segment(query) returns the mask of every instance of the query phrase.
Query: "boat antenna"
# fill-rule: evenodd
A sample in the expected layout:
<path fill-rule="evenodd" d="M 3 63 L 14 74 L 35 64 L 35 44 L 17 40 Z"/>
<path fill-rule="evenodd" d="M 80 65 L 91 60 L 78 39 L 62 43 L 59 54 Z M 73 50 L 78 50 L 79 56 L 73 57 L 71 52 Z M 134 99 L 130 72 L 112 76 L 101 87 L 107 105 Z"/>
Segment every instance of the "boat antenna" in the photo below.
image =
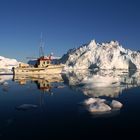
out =
<path fill-rule="evenodd" d="M 43 51 L 44 47 L 44 44 L 42 35 L 42 31 L 41 33 L 40 42 L 39 54 L 39 58 L 40 57 L 44 56 L 44 49 Z"/>

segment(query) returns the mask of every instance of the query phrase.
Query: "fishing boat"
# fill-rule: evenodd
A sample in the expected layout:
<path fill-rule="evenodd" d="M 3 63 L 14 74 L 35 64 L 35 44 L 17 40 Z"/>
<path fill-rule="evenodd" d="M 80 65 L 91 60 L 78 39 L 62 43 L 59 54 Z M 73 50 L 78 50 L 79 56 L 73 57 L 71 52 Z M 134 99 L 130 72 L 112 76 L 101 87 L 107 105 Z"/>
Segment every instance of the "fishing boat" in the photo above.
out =
<path fill-rule="evenodd" d="M 36 63 L 34 65 L 30 65 L 25 63 L 20 63 L 18 67 L 13 67 L 13 69 L 12 70 L 14 75 L 20 74 L 21 75 L 31 75 L 46 74 L 60 74 L 62 71 L 64 67 L 64 65 L 62 64 L 53 64 L 52 61 L 52 54 L 48 55 L 50 56 L 45 56 L 44 53 L 43 49 L 44 45 L 43 47 L 44 43 L 42 42 L 42 38 L 41 36 L 41 41 L 39 51 L 39 58 L 37 58 Z"/>
<path fill-rule="evenodd" d="M 35 65 L 33 66 L 32 66 L 28 64 L 20 63 L 18 67 L 14 67 L 13 69 L 13 73 L 14 75 L 19 74 L 27 75 L 32 74 L 30 75 L 43 74 L 60 74 L 62 71 L 64 67 L 64 65 L 62 64 L 52 64 L 51 61 L 51 55 L 47 57 L 43 56 L 38 58 Z"/>

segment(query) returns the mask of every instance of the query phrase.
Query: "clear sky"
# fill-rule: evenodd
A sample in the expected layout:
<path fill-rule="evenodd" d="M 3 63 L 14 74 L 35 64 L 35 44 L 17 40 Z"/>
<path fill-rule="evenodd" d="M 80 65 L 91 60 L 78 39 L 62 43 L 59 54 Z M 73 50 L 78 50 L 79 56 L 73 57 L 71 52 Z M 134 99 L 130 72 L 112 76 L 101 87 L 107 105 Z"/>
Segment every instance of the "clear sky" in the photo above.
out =
<path fill-rule="evenodd" d="M 68 49 L 78 47 L 83 44 L 87 43 L 94 38 L 98 42 L 107 42 L 111 40 L 116 40 L 120 42 L 124 47 L 129 49 L 136 50 L 140 49 L 140 0 L 0 0 L 0 55 L 3 56 L 25 61 L 26 57 L 35 57 L 39 55 L 39 51 L 40 35 L 43 31 L 43 39 L 45 43 L 45 55 L 53 52 L 55 56 L 60 56 L 64 53 L 66 53 Z"/>

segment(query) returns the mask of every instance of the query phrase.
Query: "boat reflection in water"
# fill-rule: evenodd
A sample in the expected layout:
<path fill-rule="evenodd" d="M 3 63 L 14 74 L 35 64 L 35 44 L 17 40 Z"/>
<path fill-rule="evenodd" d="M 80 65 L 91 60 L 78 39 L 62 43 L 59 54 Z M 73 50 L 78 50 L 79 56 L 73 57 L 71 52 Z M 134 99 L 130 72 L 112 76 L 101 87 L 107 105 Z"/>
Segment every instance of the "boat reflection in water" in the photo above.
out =
<path fill-rule="evenodd" d="M 54 88 L 59 88 L 59 85 L 53 84 L 56 83 L 62 83 L 63 81 L 62 76 L 61 78 L 61 74 L 55 74 L 53 75 L 15 75 L 13 76 L 13 80 L 17 82 L 21 85 L 23 85 L 27 83 L 29 81 L 36 83 L 38 89 L 39 89 L 44 92 L 52 93 L 51 89 Z"/>
<path fill-rule="evenodd" d="M 56 88 L 64 88 L 62 76 L 61 78 L 61 74 L 54 74 L 52 75 L 14 75 L 13 77 L 13 81 L 17 82 L 21 85 L 29 84 L 30 81 L 31 84 L 35 83 L 37 87 L 37 89 L 39 89 L 41 91 L 39 101 L 39 106 L 41 107 L 45 105 L 46 104 L 45 97 L 45 93 L 48 93 L 49 95 L 53 95 L 53 89 Z"/>

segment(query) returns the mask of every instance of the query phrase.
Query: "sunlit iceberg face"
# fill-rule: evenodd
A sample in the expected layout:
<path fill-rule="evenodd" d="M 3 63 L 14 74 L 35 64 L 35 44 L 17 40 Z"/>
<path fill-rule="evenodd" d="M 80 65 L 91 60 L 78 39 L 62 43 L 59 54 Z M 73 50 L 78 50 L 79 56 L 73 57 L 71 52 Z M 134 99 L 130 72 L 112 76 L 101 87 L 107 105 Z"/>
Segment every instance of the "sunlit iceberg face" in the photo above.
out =
<path fill-rule="evenodd" d="M 127 89 L 133 87 L 140 86 L 140 72 L 138 71 L 132 71 L 114 70 L 101 70 L 94 72 L 96 71 L 87 71 L 81 70 L 83 71 L 75 71 L 69 72 L 64 75 L 63 76 L 64 81 L 70 86 L 75 89 L 77 89 L 81 91 L 86 95 L 93 97 L 105 96 L 114 97 L 118 97 L 119 94 L 125 89 Z"/>
<path fill-rule="evenodd" d="M 140 69 L 140 60 L 139 62 L 140 57 L 140 53 L 135 51 L 132 51 L 128 49 L 123 48 L 119 43 L 118 41 L 113 41 L 105 43 L 96 43 L 96 41 L 94 40 L 90 41 L 92 42 L 83 45 L 77 48 L 69 50 L 66 55 L 65 53 L 61 59 L 60 58 L 61 63 L 65 63 L 65 68 L 66 70 L 75 69 L 73 70 L 82 69 L 93 69 L 97 68 L 109 70 L 107 69 L 123 69 L 127 70 L 131 69 L 135 70 Z"/>

